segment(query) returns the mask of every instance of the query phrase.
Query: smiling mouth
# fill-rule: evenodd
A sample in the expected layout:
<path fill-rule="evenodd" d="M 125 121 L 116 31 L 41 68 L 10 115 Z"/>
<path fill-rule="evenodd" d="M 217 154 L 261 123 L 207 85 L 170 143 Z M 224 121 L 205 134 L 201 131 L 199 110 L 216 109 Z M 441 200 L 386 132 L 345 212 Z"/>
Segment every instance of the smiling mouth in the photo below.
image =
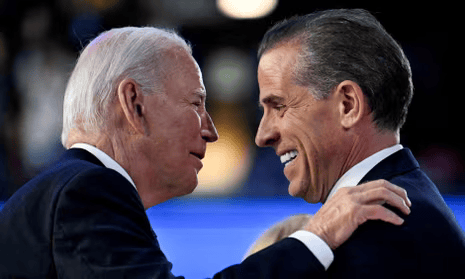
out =
<path fill-rule="evenodd" d="M 281 163 L 283 163 L 285 167 L 290 163 L 296 158 L 298 154 L 297 150 L 293 150 L 288 152 L 283 155 L 280 156 Z"/>

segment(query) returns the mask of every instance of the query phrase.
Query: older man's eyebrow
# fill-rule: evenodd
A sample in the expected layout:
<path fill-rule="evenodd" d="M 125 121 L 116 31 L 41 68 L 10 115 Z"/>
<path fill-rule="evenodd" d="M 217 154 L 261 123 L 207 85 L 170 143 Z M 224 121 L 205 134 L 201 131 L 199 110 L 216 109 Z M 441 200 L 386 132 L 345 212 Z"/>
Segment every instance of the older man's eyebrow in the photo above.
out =
<path fill-rule="evenodd" d="M 276 95 L 269 95 L 261 100 L 258 105 L 259 107 L 263 107 L 265 105 L 274 104 L 278 104 L 283 102 L 284 100 L 285 99 L 281 97 Z"/>
<path fill-rule="evenodd" d="M 206 92 L 206 91 L 207 90 L 200 88 L 198 89 L 194 91 L 193 90 L 193 94 L 203 99 L 205 99 L 207 95 Z"/>

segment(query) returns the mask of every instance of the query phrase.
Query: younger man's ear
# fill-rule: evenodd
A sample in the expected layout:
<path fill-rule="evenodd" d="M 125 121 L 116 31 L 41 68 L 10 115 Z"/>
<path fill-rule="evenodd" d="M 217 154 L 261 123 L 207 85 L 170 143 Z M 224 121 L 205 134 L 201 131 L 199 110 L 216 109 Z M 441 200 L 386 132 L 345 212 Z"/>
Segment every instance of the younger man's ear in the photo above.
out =
<path fill-rule="evenodd" d="M 123 112 L 124 117 L 130 125 L 136 131 L 140 133 L 144 133 L 144 115 L 145 111 L 144 102 L 144 96 L 141 91 L 139 86 L 137 84 L 133 79 L 128 78 L 121 81 L 117 89 L 117 94 L 119 103 Z"/>
<path fill-rule="evenodd" d="M 349 80 L 345 80 L 338 85 L 335 92 L 338 99 L 338 109 L 340 117 L 340 123 L 345 129 L 349 129 L 353 127 L 362 120 L 365 114 L 369 111 L 367 106 L 366 97 L 365 97 L 361 88 L 358 84 L 354 82 Z"/>

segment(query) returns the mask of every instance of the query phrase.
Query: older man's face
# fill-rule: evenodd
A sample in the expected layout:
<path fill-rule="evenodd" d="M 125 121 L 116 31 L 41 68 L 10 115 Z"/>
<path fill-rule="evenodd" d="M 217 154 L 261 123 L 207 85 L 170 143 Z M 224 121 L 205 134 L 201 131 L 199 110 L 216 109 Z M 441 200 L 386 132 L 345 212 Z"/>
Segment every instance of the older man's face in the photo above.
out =
<path fill-rule="evenodd" d="M 319 202 L 324 201 L 339 174 L 337 168 L 340 159 L 337 150 L 340 136 L 338 132 L 337 115 L 332 97 L 324 100 L 316 100 L 310 93 L 309 89 L 295 84 L 292 75 L 294 67 L 297 61 L 297 48 L 292 45 L 284 45 L 266 52 L 261 58 L 258 69 L 258 79 L 260 90 L 260 103 L 265 111 L 256 135 L 256 144 L 261 147 L 273 147 L 284 165 L 284 174 L 290 182 L 289 193 L 293 196 L 301 197 L 310 202 Z"/>
<path fill-rule="evenodd" d="M 152 184 L 161 187 L 167 187 L 174 197 L 192 192 L 198 184 L 197 174 L 203 166 L 201 161 L 205 155 L 207 142 L 213 142 L 217 140 L 218 136 L 216 129 L 205 107 L 206 92 L 199 67 L 193 58 L 185 50 L 174 50 L 168 53 L 168 72 L 164 80 L 165 94 L 156 94 L 148 97 L 151 102 L 147 120 L 149 128 L 148 135 L 151 141 L 147 146 L 147 153 L 153 164 L 153 173 L 146 174 L 152 178 Z"/>

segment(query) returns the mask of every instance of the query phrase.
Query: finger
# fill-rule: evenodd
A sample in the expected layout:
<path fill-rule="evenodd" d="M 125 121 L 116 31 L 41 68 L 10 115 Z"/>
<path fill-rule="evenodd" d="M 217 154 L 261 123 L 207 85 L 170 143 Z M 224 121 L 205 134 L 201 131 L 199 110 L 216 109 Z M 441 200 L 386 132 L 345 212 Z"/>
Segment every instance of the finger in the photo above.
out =
<path fill-rule="evenodd" d="M 407 191 L 403 188 L 384 180 L 384 185 L 392 191 L 396 193 L 396 194 L 404 199 L 406 203 L 409 207 L 411 206 L 411 202 L 408 197 Z"/>
<path fill-rule="evenodd" d="M 407 205 L 405 200 L 400 196 L 398 194 L 391 191 L 385 188 L 376 188 L 378 189 L 373 189 L 369 191 L 363 192 L 360 198 L 360 202 L 363 204 L 371 204 L 376 203 L 381 205 L 385 203 L 389 204 L 397 208 L 407 215 L 410 214 L 410 209 Z"/>
<path fill-rule="evenodd" d="M 381 179 L 380 180 L 372 181 L 362 184 L 355 188 L 361 187 L 360 190 L 361 191 L 378 188 L 384 188 L 389 190 L 395 193 L 403 199 L 404 199 L 406 204 L 410 207 L 411 206 L 411 202 L 408 197 L 406 190 L 396 185 L 391 183 L 388 181 Z"/>
<path fill-rule="evenodd" d="M 396 225 L 402 225 L 405 221 L 400 217 L 390 210 L 380 205 L 369 205 L 371 206 L 366 206 L 365 209 L 360 213 L 364 215 L 365 216 L 361 216 L 367 220 L 381 220 Z M 364 222 L 362 218 L 362 223 Z"/>
<path fill-rule="evenodd" d="M 406 204 L 405 200 L 399 197 L 398 195 L 394 194 L 390 194 L 389 197 L 384 200 L 384 203 L 386 203 L 399 209 L 405 214 L 408 215 L 411 213 L 410 207 Z M 381 205 L 383 204 L 382 202 Z"/>

